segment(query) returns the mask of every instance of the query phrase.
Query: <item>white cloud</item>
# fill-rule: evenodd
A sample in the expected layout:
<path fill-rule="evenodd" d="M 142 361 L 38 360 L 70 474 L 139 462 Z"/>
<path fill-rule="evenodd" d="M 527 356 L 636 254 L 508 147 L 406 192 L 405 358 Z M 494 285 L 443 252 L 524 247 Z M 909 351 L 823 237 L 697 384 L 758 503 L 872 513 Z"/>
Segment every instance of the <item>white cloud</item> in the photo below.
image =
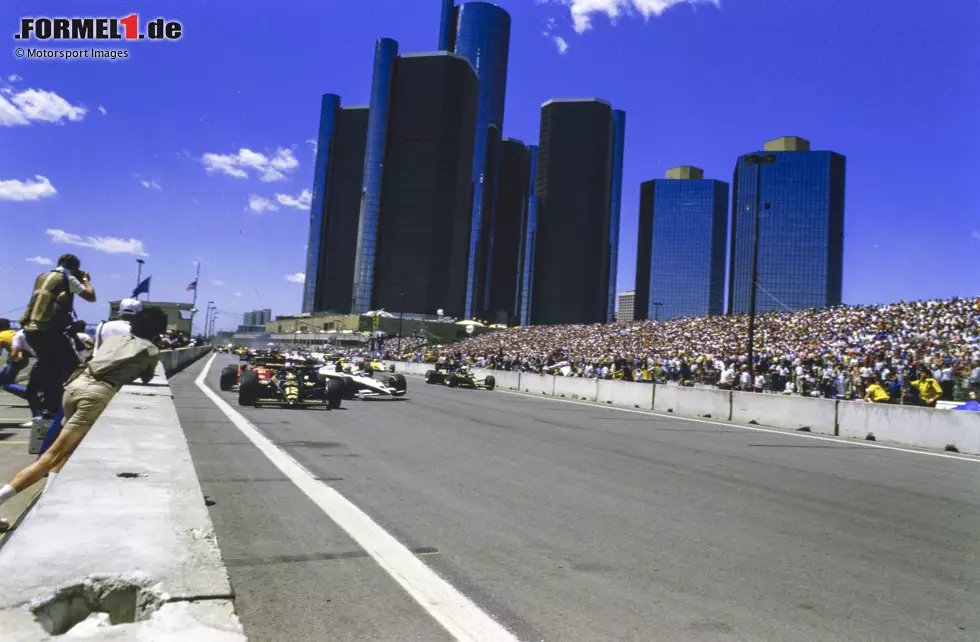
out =
<path fill-rule="evenodd" d="M 0 200 L 11 201 L 34 201 L 44 198 L 56 196 L 56 190 L 49 180 L 45 176 L 36 175 L 33 180 L 21 181 L 16 179 L 4 180 L 0 180 Z"/>
<path fill-rule="evenodd" d="M 569 5 L 575 31 L 580 34 L 592 28 L 592 14 L 604 13 L 614 24 L 623 12 L 628 14 L 635 10 L 646 20 L 652 16 L 656 17 L 662 15 L 667 9 L 680 4 L 709 4 L 720 7 L 720 0 L 561 0 L 562 4 Z"/>
<path fill-rule="evenodd" d="M 103 106 L 99 105 L 97 108 L 99 112 L 103 115 L 107 115 L 107 109 Z"/>
<path fill-rule="evenodd" d="M 242 293 L 240 292 L 236 292 L 232 295 L 235 297 L 241 297 L 242 295 Z"/>
<path fill-rule="evenodd" d="M 124 239 L 112 237 L 90 236 L 84 237 L 58 229 L 47 229 L 46 232 L 51 238 L 52 243 L 72 245 L 91 248 L 101 252 L 112 254 L 130 254 L 138 256 L 149 256 L 144 250 L 144 244 L 136 239 Z"/>
<path fill-rule="evenodd" d="M 53 123 L 60 123 L 65 119 L 72 121 L 79 121 L 83 119 L 87 111 L 84 107 L 72 105 L 56 93 L 43 90 L 27 89 L 22 91 L 4 92 L 10 99 L 0 96 L 0 125 L 7 126 L 15 126 L 28 125 L 32 121 L 37 121 Z"/>
<path fill-rule="evenodd" d="M 41 265 L 54 265 L 54 263 L 51 259 L 39 256 L 33 256 L 35 257 L 26 258 L 25 261 L 35 263 Z"/>
<path fill-rule="evenodd" d="M 17 82 L 23 80 L 19 75 L 15 74 L 10 74 L 12 75 L 8 76 L 7 80 L 12 83 Z"/>
<path fill-rule="evenodd" d="M 980 230 L 973 230 L 971 233 L 971 238 L 975 240 L 980 240 Z"/>
<path fill-rule="evenodd" d="M 567 52 L 568 46 L 567 41 L 561 36 L 553 36 L 552 38 L 558 50 L 559 54 L 563 54 Z"/>
<path fill-rule="evenodd" d="M 313 139 L 307 139 L 305 142 L 311 146 L 313 154 L 315 155 L 317 151 L 318 147 L 317 145 L 317 141 Z"/>
<path fill-rule="evenodd" d="M 286 173 L 293 171 L 300 165 L 290 149 L 278 148 L 274 156 L 270 158 L 263 154 L 246 148 L 240 148 L 237 153 L 228 155 L 209 153 L 204 154 L 200 159 L 208 172 L 220 172 L 236 178 L 248 178 L 248 170 L 252 170 L 259 175 L 260 180 L 267 182 L 282 180 L 286 179 Z"/>
<path fill-rule="evenodd" d="M 221 280 L 212 280 L 212 285 L 220 287 L 225 285 L 225 282 Z"/>
<path fill-rule="evenodd" d="M 111 274 L 110 273 L 109 278 L 115 280 L 121 278 L 121 275 L 119 274 Z"/>
<path fill-rule="evenodd" d="M 303 210 L 311 208 L 312 196 L 312 191 L 305 189 L 296 197 L 284 194 L 276 194 L 275 196 L 277 201 L 283 206 L 292 207 Z"/>
<path fill-rule="evenodd" d="M 298 273 L 286 275 L 285 278 L 288 281 L 295 283 L 305 283 L 305 274 L 301 272 L 296 272 Z"/>
<path fill-rule="evenodd" d="M 150 189 L 162 190 L 162 187 L 154 180 L 149 181 L 145 180 L 140 180 L 141 183 L 145 188 Z"/>
<path fill-rule="evenodd" d="M 257 213 L 263 213 L 269 211 L 278 211 L 279 208 L 269 199 L 256 195 L 250 195 L 247 210 Z"/>

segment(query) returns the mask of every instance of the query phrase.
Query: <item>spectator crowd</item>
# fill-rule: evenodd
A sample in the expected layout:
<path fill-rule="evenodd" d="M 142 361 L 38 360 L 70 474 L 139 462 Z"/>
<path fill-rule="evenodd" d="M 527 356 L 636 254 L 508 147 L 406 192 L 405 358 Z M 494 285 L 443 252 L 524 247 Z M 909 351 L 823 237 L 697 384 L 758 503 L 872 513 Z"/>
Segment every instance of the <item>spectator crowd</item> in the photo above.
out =
<path fill-rule="evenodd" d="M 963 399 L 980 390 L 980 297 L 813 309 L 787 313 L 769 313 L 757 316 L 753 364 L 747 363 L 747 315 L 682 318 L 664 322 L 633 321 L 602 325 L 531 326 L 511 328 L 474 337 L 432 351 L 414 345 L 401 356 L 418 361 L 452 358 L 493 369 L 657 383 L 700 384 L 740 390 L 935 406 L 937 400 Z"/>

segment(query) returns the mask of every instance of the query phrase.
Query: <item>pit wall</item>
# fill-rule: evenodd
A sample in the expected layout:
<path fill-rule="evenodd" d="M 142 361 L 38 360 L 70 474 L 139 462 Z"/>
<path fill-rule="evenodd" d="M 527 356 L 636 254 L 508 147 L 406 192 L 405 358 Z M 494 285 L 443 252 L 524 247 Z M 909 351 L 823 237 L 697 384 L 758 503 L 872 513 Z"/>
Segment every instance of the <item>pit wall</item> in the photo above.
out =
<path fill-rule="evenodd" d="M 246 639 L 234 609 L 233 594 L 162 364 L 150 384 L 125 386 L 114 398 L 56 479 L 0 550 L 0 638 L 7 642 L 32 642 L 78 637 L 93 640 L 200 640 L 238 642 Z M 184 363 L 184 353 L 175 357 L 176 364 Z"/>
<path fill-rule="evenodd" d="M 169 377 L 185 368 L 210 352 L 212 346 L 199 346 L 195 347 L 183 348 L 173 350 L 162 350 L 160 353 L 160 362 L 164 369 L 166 376 Z"/>
<path fill-rule="evenodd" d="M 941 410 L 895 405 L 886 405 L 722 390 L 702 387 L 687 388 L 674 385 L 660 385 L 478 369 L 473 372 L 481 378 L 491 373 L 495 377 L 498 389 L 519 391 L 538 396 L 553 396 L 570 400 L 592 401 L 620 407 L 652 410 L 681 417 L 710 419 L 861 439 L 867 439 L 941 450 L 950 446 L 961 453 L 980 454 L 980 412 Z M 422 375 L 434 366 L 430 364 L 393 362 L 398 372 Z"/>

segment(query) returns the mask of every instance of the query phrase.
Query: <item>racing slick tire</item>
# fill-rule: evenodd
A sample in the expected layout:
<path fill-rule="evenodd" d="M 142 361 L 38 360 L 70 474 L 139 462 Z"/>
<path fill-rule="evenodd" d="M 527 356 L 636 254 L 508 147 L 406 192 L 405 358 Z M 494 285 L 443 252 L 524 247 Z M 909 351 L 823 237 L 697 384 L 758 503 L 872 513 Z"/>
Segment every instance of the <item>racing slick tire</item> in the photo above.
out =
<path fill-rule="evenodd" d="M 489 374 L 484 381 L 484 385 L 487 390 L 493 390 L 495 387 L 495 377 Z"/>
<path fill-rule="evenodd" d="M 407 382 L 403 374 L 393 374 L 388 377 L 387 383 L 388 387 L 394 389 L 391 396 L 402 396 L 406 394 L 407 388 Z"/>
<path fill-rule="evenodd" d="M 336 379 L 331 379 L 326 382 L 326 388 L 325 393 L 327 401 L 327 407 L 331 410 L 340 409 L 344 395 L 345 383 Z"/>
<path fill-rule="evenodd" d="M 395 373 L 395 365 L 393 364 L 389 364 L 388 368 L 389 372 L 394 373 Z"/>
<path fill-rule="evenodd" d="M 242 373 L 239 387 L 238 402 L 240 406 L 254 406 L 259 393 L 260 386 L 257 372 L 247 370 Z"/>
<path fill-rule="evenodd" d="M 369 377 L 369 378 L 373 376 L 374 370 L 370 365 L 366 364 L 365 364 L 362 371 L 364 377 Z"/>
<path fill-rule="evenodd" d="M 458 386 L 458 382 L 456 378 L 453 374 L 448 375 L 447 383 L 448 387 L 453 388 Z"/>
<path fill-rule="evenodd" d="M 238 377 L 238 367 L 234 365 L 227 365 L 220 371 L 219 386 L 220 390 L 225 391 L 229 391 L 237 383 Z"/>
<path fill-rule="evenodd" d="M 425 375 L 425 382 L 428 384 L 437 384 L 442 382 L 442 378 L 436 370 L 428 370 Z"/>
<path fill-rule="evenodd" d="M 357 386 L 352 377 L 344 376 L 343 381 L 342 398 L 345 400 L 352 400 L 356 398 L 357 390 Z"/>

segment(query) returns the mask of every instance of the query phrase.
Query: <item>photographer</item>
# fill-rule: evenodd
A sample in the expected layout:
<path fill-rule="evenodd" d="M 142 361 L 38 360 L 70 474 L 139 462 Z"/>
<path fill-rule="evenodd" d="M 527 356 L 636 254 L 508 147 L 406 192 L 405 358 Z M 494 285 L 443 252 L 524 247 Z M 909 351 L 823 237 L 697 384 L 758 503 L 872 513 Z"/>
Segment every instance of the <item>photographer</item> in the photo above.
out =
<path fill-rule="evenodd" d="M 134 316 L 131 323 L 131 334 L 111 336 L 102 345 L 98 353 L 87 362 L 67 386 L 64 395 L 64 427 L 54 443 L 39 459 L 14 476 L 9 484 L 0 488 L 0 504 L 32 485 L 48 473 L 48 486 L 54 482 L 54 478 L 122 386 L 129 384 L 138 378 L 147 384 L 152 378 L 159 359 L 159 337 L 166 330 L 167 316 L 160 308 L 145 308 Z M 0 519 L 0 533 L 10 527 L 6 521 Z"/>
<path fill-rule="evenodd" d="M 56 267 L 49 272 L 42 273 L 36 278 L 32 295 L 24 315 L 20 320 L 28 342 L 37 357 L 37 362 L 31 374 L 30 387 L 38 390 L 43 396 L 43 413 L 50 418 L 59 410 L 65 383 L 78 364 L 73 337 L 68 334 L 73 318 L 74 297 L 77 293 L 85 301 L 96 302 L 96 295 L 87 272 L 80 270 L 80 260 L 71 253 L 60 256 Z"/>

